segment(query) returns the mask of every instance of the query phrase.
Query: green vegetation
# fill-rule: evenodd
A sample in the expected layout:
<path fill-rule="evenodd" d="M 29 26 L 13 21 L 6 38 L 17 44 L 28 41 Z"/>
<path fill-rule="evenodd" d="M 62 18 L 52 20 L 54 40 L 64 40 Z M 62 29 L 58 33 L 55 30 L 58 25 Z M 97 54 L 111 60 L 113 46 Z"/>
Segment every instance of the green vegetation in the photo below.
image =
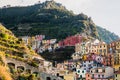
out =
<path fill-rule="evenodd" d="M 24 54 L 32 54 L 30 55 L 34 54 L 32 55 L 36 54 L 34 53 L 35 52 L 31 53 L 31 50 L 25 46 L 25 45 L 22 40 L 23 39 L 19 39 L 14 36 L 14 34 L 12 34 L 12 32 L 8 30 L 2 25 L 0 23 L 0 50 L 3 51 L 7 54 L 11 54 L 15 56 L 22 57 L 23 57 Z"/>
<path fill-rule="evenodd" d="M 63 48 L 57 49 L 56 50 L 51 52 L 47 51 L 41 54 L 41 57 L 42 55 L 44 59 L 45 58 L 47 60 L 51 61 L 51 59 L 54 63 L 54 61 L 61 62 L 66 61 L 64 60 L 72 59 L 71 56 L 74 52 L 74 47 L 67 47 Z M 48 57 L 48 55 L 49 55 L 49 56 Z M 63 58 L 63 56 L 64 56 L 64 57 Z"/>
<path fill-rule="evenodd" d="M 57 38 L 59 40 L 66 38 L 68 36 L 73 35 L 77 33 L 85 33 L 89 36 L 96 37 L 98 37 L 97 30 L 96 32 L 96 27 L 91 18 L 84 14 L 83 13 L 76 15 L 70 11 L 69 11 L 63 6 L 59 3 L 57 3 L 53 1 L 47 1 L 45 2 L 40 4 L 36 4 L 32 6 L 24 7 L 13 7 L 4 9 L 4 8 L 0 10 L 0 14 L 2 15 L 0 18 L 1 21 L 4 22 L 4 23 L 8 29 L 12 30 L 12 31 L 16 36 L 33 35 L 43 34 L 46 35 L 46 38 Z"/>

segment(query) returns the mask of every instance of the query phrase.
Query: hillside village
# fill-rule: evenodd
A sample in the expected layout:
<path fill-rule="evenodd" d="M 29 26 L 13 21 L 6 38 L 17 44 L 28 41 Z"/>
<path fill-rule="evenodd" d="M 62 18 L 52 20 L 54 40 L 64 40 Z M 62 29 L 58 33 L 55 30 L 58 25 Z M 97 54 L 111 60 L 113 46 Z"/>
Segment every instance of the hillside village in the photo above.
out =
<path fill-rule="evenodd" d="M 74 46 L 75 48 L 75 52 L 71 55 L 71 59 L 70 60 L 66 60 L 60 63 L 58 63 L 56 62 L 54 66 L 58 71 L 57 74 L 58 75 L 64 79 L 67 80 L 97 80 L 95 79 L 104 80 L 114 80 L 119 79 L 120 65 L 120 59 L 119 61 L 120 55 L 119 56 L 120 50 L 120 40 L 117 40 L 112 42 L 108 44 L 100 40 L 91 38 L 92 39 L 88 39 L 87 36 L 86 36 L 82 34 L 75 34 L 77 35 L 67 37 L 67 38 L 61 41 L 57 41 L 57 39 L 53 39 L 47 40 L 46 41 L 45 36 L 41 35 L 33 37 L 30 40 L 30 37 L 28 38 L 23 37 L 22 39 L 25 40 L 26 44 L 29 45 L 36 46 L 36 48 L 34 47 L 33 50 L 39 49 L 37 50 L 39 54 L 44 54 L 44 51 L 47 50 L 51 52 L 51 51 L 56 49 L 70 47 L 70 46 Z M 57 70 L 51 70 L 53 71 L 49 71 L 49 73 L 55 75 L 56 71 Z M 43 50 L 41 51 L 38 50 Z M 39 41 L 38 39 L 39 37 Z M 38 44 L 35 44 L 36 43 Z"/>
<path fill-rule="evenodd" d="M 57 3 L 53 0 L 48 1 L 48 0 L 42 3 L 39 0 L 39 3 L 34 5 L 23 7 L 18 6 L 14 7 L 12 7 L 9 5 L 5 6 L 2 8 L 0 8 L 0 22 L 1 20 L 0 27 L 0 80 L 120 80 L 120 40 L 118 36 L 102 28 L 95 25 L 91 18 L 84 14 L 83 13 L 79 14 L 75 14 L 71 11 L 67 10 L 62 4 L 58 3 Z"/>
<path fill-rule="evenodd" d="M 84 34 L 78 34 L 71 36 L 69 36 L 64 39 L 60 41 L 57 41 L 57 39 L 47 39 L 46 40 L 45 35 L 38 35 L 30 37 L 31 36 L 20 36 L 19 39 L 17 38 L 8 30 L 1 24 L 1 28 L 0 26 L 1 32 L 1 51 L 6 53 L 5 54 L 6 59 L 5 61 L 5 65 L 9 65 L 8 66 L 12 75 L 17 75 L 11 78 L 17 79 L 21 74 L 21 78 L 18 79 L 26 79 L 22 77 L 22 76 L 26 74 L 36 74 L 36 79 L 39 80 L 58 80 L 56 79 L 63 80 L 94 80 L 98 79 L 103 80 L 114 80 L 119 79 L 120 75 L 120 53 L 120 40 L 117 40 L 112 42 L 108 44 L 101 40 L 89 37 Z M 60 49 L 64 52 L 64 49 L 62 48 L 66 48 L 68 47 L 74 47 L 74 51 L 70 57 L 72 58 L 65 60 L 64 60 L 61 62 L 53 61 L 55 62 L 48 61 L 43 58 L 40 56 L 39 55 L 45 54 L 44 52 L 48 51 L 49 53 L 49 55 L 51 55 L 50 53 Z M 10 39 L 11 38 L 13 38 L 14 41 L 17 41 L 17 43 L 18 44 L 13 43 Z M 23 49 L 25 49 L 24 52 L 19 52 Z M 24 48 L 19 48 L 23 46 L 27 46 Z M 4 43 L 4 41 L 6 41 L 9 43 Z M 67 56 L 63 56 L 66 58 L 67 58 Z M 7 51 L 6 48 L 6 47 L 8 47 Z M 30 52 L 29 54 L 29 50 L 30 48 Z M 20 41 L 18 42 L 17 40 L 18 40 Z M 50 57 L 48 56 L 47 56 L 48 58 Z M 30 77 L 29 75 L 28 79 Z"/>

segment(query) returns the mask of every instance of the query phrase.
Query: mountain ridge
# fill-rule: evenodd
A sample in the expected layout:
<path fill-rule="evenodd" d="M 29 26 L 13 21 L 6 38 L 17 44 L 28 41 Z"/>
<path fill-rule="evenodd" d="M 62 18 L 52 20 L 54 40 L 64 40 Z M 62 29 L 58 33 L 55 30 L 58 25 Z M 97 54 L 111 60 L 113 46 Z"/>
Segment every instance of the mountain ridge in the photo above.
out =
<path fill-rule="evenodd" d="M 78 33 L 84 33 L 88 36 L 95 37 L 95 38 L 99 38 L 99 34 L 102 39 L 103 37 L 101 37 L 100 32 L 98 33 L 95 23 L 92 21 L 91 17 L 89 17 L 86 15 L 82 13 L 77 15 L 73 13 L 74 12 L 68 10 L 61 4 L 56 2 L 52 0 L 53 1 L 48 1 L 41 3 L 30 6 L 24 7 L 12 7 L 4 9 L 4 8 L 0 10 L 2 12 L 0 12 L 2 16 L 0 18 L 1 21 L 6 25 L 8 29 L 12 30 L 14 34 L 18 36 L 33 35 L 42 34 L 46 35 L 47 38 L 57 38 L 59 40 L 66 38 L 68 36 L 74 35 Z M 109 42 L 105 40 L 107 39 L 103 39 L 105 42 Z M 115 38 L 118 39 L 118 37 Z M 64 31 L 63 29 L 64 27 Z M 7 17 L 9 18 L 6 18 Z M 13 27 L 10 27 L 11 26 Z M 54 35 L 55 34 L 57 35 Z"/>

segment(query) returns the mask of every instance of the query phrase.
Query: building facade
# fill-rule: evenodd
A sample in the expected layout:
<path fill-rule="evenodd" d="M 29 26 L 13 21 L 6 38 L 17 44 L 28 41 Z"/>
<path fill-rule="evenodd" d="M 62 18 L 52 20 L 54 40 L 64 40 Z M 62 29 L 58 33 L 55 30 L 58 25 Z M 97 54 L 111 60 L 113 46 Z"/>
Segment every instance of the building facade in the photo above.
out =
<path fill-rule="evenodd" d="M 86 74 L 86 80 L 107 80 L 113 78 L 114 72 L 113 68 L 111 67 L 96 67 L 98 68 L 94 68 L 90 70 L 90 72 Z"/>

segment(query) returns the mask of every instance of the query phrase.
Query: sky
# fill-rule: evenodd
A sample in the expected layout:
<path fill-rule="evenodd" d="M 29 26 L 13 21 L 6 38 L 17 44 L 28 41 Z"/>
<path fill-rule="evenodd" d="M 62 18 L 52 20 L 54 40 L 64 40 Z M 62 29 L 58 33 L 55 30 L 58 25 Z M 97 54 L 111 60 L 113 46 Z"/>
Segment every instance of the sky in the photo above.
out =
<path fill-rule="evenodd" d="M 73 11 L 76 14 L 78 14 L 82 12 L 83 13 L 87 15 L 92 18 L 92 19 L 96 25 L 100 26 L 107 29 L 108 30 L 115 33 L 116 34 L 120 36 L 119 25 L 120 27 L 120 0 L 53 0 L 55 1 L 63 4 L 63 6 L 64 6 L 68 9 Z M 0 0 L 0 7 L 10 4 L 12 6 L 27 5 L 31 5 L 37 3 L 39 2 L 37 1 L 39 1 L 43 2 L 47 0 Z"/>

